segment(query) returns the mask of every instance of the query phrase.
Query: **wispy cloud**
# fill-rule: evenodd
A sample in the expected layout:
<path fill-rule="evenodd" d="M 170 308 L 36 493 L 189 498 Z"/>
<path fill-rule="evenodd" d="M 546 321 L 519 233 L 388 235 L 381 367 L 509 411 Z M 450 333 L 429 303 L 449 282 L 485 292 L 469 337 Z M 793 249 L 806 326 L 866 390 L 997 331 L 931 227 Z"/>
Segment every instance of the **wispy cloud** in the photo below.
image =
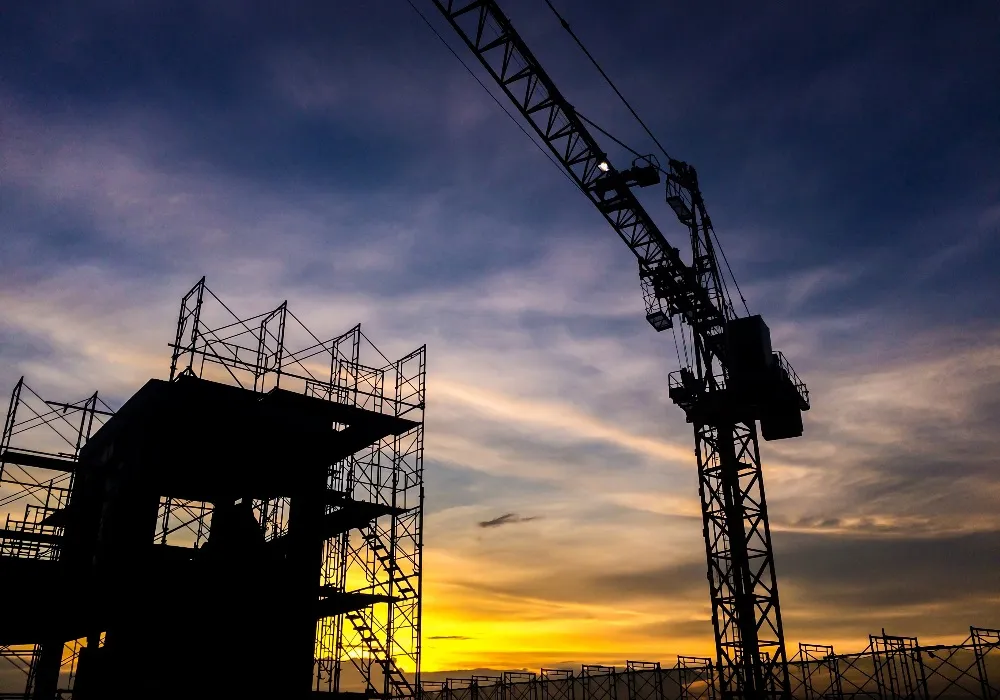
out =
<path fill-rule="evenodd" d="M 519 523 L 530 522 L 539 519 L 540 516 L 520 516 L 515 513 L 506 513 L 490 520 L 480 521 L 477 523 L 480 528 L 494 528 L 506 525 Z"/>

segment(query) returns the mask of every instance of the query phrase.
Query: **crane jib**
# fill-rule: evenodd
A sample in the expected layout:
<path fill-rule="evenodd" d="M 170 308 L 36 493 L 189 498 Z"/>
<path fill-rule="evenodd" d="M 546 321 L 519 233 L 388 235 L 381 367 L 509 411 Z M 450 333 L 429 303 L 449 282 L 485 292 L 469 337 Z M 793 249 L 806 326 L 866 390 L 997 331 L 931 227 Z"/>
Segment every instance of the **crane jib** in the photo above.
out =
<path fill-rule="evenodd" d="M 627 184 L 599 187 L 599 181 L 614 177 L 619 173 L 610 164 L 606 155 L 569 102 L 562 95 L 495 2 L 491 0 L 432 0 L 454 29 L 568 173 L 636 256 L 643 270 L 655 271 L 669 306 L 685 317 L 692 327 L 701 330 L 724 323 L 725 314 L 708 296 L 705 289 L 696 283 L 689 267 L 681 259 L 677 248 L 671 246 Z"/>

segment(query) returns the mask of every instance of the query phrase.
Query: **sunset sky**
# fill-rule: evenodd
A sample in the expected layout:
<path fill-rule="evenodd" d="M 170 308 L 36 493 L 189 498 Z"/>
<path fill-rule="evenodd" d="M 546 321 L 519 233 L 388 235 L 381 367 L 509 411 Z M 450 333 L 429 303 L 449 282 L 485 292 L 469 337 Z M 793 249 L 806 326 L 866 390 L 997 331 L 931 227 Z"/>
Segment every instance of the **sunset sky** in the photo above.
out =
<path fill-rule="evenodd" d="M 428 344 L 427 481 L 424 629 L 425 670 L 531 668 L 563 662 L 611 663 L 713 652 L 691 428 L 667 397 L 666 376 L 677 365 L 671 340 L 646 324 L 634 259 L 604 220 L 508 119 L 403 1 L 329 2 L 67 0 L 8 4 L 0 11 L 0 392 L 21 377 L 49 396 L 76 400 L 96 390 L 117 406 L 150 377 L 166 377 L 179 299 L 201 276 L 237 311 L 255 314 L 285 301 L 312 330 L 332 337 L 357 323 L 391 357 Z M 1000 627 L 1000 11 L 991 0 L 951 3 L 560 2 L 558 6 L 674 156 L 695 164 L 720 239 L 748 300 L 813 392 L 803 439 L 761 445 L 787 639 L 858 649 L 879 629 L 941 641 L 964 638 L 970 625 Z M 503 7 L 573 105 L 642 152 L 652 146 L 539 0 L 504 0 Z M 674 246 L 686 238 L 658 192 L 642 196 Z M 473 61 L 427 0 L 414 0 L 471 66 Z M 606 143 L 620 168 L 629 162 Z"/>

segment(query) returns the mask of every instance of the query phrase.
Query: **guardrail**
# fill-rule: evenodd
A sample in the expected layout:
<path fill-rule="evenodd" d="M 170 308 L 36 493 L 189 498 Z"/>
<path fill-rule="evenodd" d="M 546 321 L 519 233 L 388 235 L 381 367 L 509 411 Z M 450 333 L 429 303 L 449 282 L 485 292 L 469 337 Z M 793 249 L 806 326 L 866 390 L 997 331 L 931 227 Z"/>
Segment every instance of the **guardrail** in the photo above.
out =
<path fill-rule="evenodd" d="M 809 391 L 805 383 L 799 377 L 785 356 L 780 351 L 773 353 L 777 359 L 778 365 L 788 376 L 803 403 L 804 410 L 808 410 L 810 406 Z"/>

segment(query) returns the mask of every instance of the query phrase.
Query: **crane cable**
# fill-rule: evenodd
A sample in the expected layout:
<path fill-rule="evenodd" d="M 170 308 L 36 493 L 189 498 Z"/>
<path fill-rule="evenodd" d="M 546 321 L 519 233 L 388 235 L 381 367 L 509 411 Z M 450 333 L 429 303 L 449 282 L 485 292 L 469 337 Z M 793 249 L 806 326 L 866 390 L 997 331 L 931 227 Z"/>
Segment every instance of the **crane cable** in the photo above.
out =
<path fill-rule="evenodd" d="M 436 29 L 428 19 L 411 0 L 406 0 L 412 9 L 445 47 L 462 65 L 465 69 L 523 133 L 564 176 L 579 188 L 579 184 L 568 175 L 565 171 L 552 157 L 550 153 L 546 152 L 523 126 L 498 99 Z M 566 29 L 574 38 L 579 46 L 593 63 L 650 136 L 669 161 L 669 156 L 624 97 L 597 63 L 552 5 L 547 3 Z M 645 157 L 596 123 L 577 111 L 576 115 L 584 121 L 636 157 L 641 158 Z M 671 325 L 678 364 L 682 363 L 682 353 L 677 341 L 677 330 Z M 683 345 L 683 366 L 690 366 L 686 341 L 682 329 L 680 338 Z M 657 165 L 657 169 L 666 174 L 665 170 Z"/>
<path fill-rule="evenodd" d="M 751 315 L 747 302 L 729 263 L 728 259 L 716 233 L 714 228 L 710 228 L 711 234 L 715 241 L 716 247 L 721 254 L 727 269 L 730 277 L 733 281 L 741 301 L 748 316 Z M 725 284 L 725 279 L 723 276 L 723 281 Z"/>
<path fill-rule="evenodd" d="M 444 46 L 461 64 L 506 115 L 559 172 L 577 188 L 583 191 L 580 186 L 531 135 L 484 83 L 444 38 L 427 18 L 411 0 L 407 0 L 408 4 Z M 547 5 L 580 48 L 667 159 L 672 159 L 665 149 L 611 79 L 549 0 L 545 0 Z M 582 114 L 577 112 L 578 116 L 601 133 L 637 157 L 644 157 L 615 136 Z M 744 307 L 749 315 L 749 309 L 717 235 L 712 229 L 713 237 L 737 289 Z M 686 342 L 683 355 L 687 356 Z"/>
<path fill-rule="evenodd" d="M 484 83 L 444 38 L 427 18 L 411 0 L 406 0 L 411 8 L 445 47 L 461 64 L 506 115 L 559 172 L 576 187 L 582 190 L 580 186 L 531 135 Z M 550 7 L 584 52 L 594 64 L 638 121 L 669 160 L 669 156 L 649 130 L 635 111 L 601 68 L 593 57 L 548 0 L 546 0 Z M 646 157 L 636 151 L 602 127 L 577 111 L 578 116 L 591 126 L 638 158 Z M 716 236 L 716 244 L 721 252 L 721 247 Z M 741 298 L 746 308 L 746 303 L 741 294 Z M 735 280 L 730 269 L 730 276 Z M 661 172 L 666 172 L 659 166 Z M 677 358 L 680 359 L 680 351 Z M 685 346 L 685 357 L 687 351 Z"/>
<path fill-rule="evenodd" d="M 532 143 L 566 179 L 582 192 L 586 193 L 578 182 L 570 176 L 560 164 L 554 160 L 551 154 L 540 145 L 497 97 L 493 93 L 443 37 L 428 19 L 416 6 L 412 0 L 406 0 L 412 9 L 445 47 L 462 65 L 465 69 L 502 110 L 508 117 Z"/>
<path fill-rule="evenodd" d="M 637 158 L 648 158 L 649 154 L 641 154 L 616 137 L 605 129 L 587 117 L 576 109 L 576 115 L 582 120 Z M 669 173 L 660 166 L 655 160 L 653 164 L 659 172 L 665 175 Z"/>
<path fill-rule="evenodd" d="M 571 28 L 568 22 L 558 11 L 550 0 L 545 0 L 546 4 L 558 20 L 564 29 L 568 33 L 636 120 L 668 160 L 672 159 L 639 115 L 598 62 Z M 738 292 L 742 303 L 748 315 L 750 314 L 749 308 L 733 272 L 717 235 L 713 229 L 711 233 L 720 252 L 730 276 Z M 643 157 L 636 151 L 591 120 L 577 112 L 579 117 L 613 141 L 637 157 Z M 661 172 L 665 172 L 662 168 L 658 168 Z"/>
<path fill-rule="evenodd" d="M 545 0 L 546 4 L 559 21 L 562 26 L 572 38 L 626 107 L 667 159 L 671 160 L 670 156 L 625 97 L 571 28 L 569 24 L 552 4 L 551 0 Z"/>

